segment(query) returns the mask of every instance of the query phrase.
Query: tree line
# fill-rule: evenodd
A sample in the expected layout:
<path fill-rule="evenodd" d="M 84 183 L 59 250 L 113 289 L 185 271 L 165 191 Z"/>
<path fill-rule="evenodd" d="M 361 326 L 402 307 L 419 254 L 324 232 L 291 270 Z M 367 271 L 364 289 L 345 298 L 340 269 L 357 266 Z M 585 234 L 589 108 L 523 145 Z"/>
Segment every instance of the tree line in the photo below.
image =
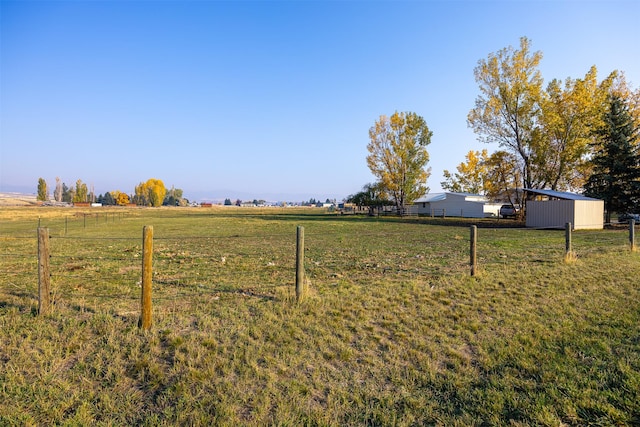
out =
<path fill-rule="evenodd" d="M 529 39 L 521 37 L 519 48 L 507 47 L 479 61 L 474 73 L 480 92 L 467 117 L 467 123 L 484 143 L 497 145 L 498 149 L 491 154 L 486 150 L 469 152 L 453 173 L 445 169 L 442 188 L 450 191 L 483 194 L 494 200 L 505 200 L 517 205 L 523 202 L 522 188 L 580 192 L 588 196 L 603 199 L 606 212 L 631 212 L 640 210 L 640 152 L 638 147 L 640 123 L 640 89 L 634 91 L 626 82 L 624 73 L 615 70 L 599 83 L 595 65 L 581 78 L 553 79 L 545 86 L 539 67 L 542 52 L 532 52 Z M 426 167 L 429 157 L 426 147 L 430 142 L 432 134 L 423 118 L 412 112 L 396 113 L 389 117 L 382 115 L 369 130 L 367 165 L 378 181 L 364 186 L 361 191 L 348 197 L 348 201 L 364 206 L 394 204 L 401 215 L 408 204 L 429 191 L 425 184 L 431 170 Z"/>
<path fill-rule="evenodd" d="M 100 203 L 103 205 L 114 205 L 125 206 L 131 204 L 142 206 L 184 206 L 188 205 L 189 201 L 183 197 L 183 190 L 174 188 L 167 189 L 161 179 L 150 178 L 145 182 L 139 183 L 135 188 L 133 194 L 129 195 L 118 190 L 108 192 L 95 196 L 93 189 L 89 189 L 86 183 L 79 179 L 76 181 L 75 186 L 70 187 L 65 183 L 61 181 L 59 177 L 56 177 L 56 184 L 53 194 L 53 200 L 60 203 Z M 37 196 L 37 200 L 44 201 L 50 200 L 49 189 L 47 183 L 43 178 L 39 178 L 38 183 Z"/>

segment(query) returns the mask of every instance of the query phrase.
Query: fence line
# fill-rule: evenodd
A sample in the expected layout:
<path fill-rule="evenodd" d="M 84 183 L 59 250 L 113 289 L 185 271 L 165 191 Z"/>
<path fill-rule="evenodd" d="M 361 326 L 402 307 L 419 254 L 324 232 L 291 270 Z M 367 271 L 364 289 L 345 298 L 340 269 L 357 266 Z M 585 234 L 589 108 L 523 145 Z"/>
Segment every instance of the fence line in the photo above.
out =
<path fill-rule="evenodd" d="M 154 237 L 154 241 L 173 241 L 179 243 L 196 240 L 215 240 L 237 238 L 251 238 L 290 237 L 290 234 L 280 233 L 276 234 L 246 235 L 241 236 L 235 235 L 231 236 L 225 235 L 197 236 L 161 237 Z M 138 242 L 139 238 L 125 237 L 108 237 L 62 236 L 50 235 L 50 239 L 54 240 L 69 241 L 79 240 L 94 241 L 133 241 Z M 389 237 L 401 235 L 406 235 L 406 232 L 398 232 L 370 233 L 358 233 L 358 237 Z M 329 236 L 339 236 L 343 237 L 344 233 L 338 231 L 319 234 L 307 233 L 307 236 L 313 238 L 323 238 Z M 24 252 L 20 253 L 0 253 L 0 257 L 28 257 L 34 254 L 30 252 Z M 493 235 L 491 238 L 493 244 L 502 241 L 510 241 L 514 238 L 510 236 L 501 237 Z M 490 231 L 500 231 L 504 228 L 477 228 L 483 232 Z M 619 241 L 618 237 L 613 235 L 609 243 L 614 243 Z M 530 245 L 531 248 L 544 248 L 548 245 Z M 530 232 L 539 229 L 531 229 L 530 228 L 517 230 L 524 232 Z M 110 259 L 106 257 L 97 257 L 93 258 L 84 256 L 85 259 Z M 601 247 L 602 245 L 602 234 L 596 236 Z M 21 236 L 20 239 L 29 240 L 33 240 L 33 237 Z M 204 253 L 192 255 L 206 257 L 210 254 Z M 53 258 L 58 257 L 65 257 L 62 255 L 52 255 Z M 119 260 L 126 260 L 129 258 L 111 258 Z M 589 237 L 587 234 L 581 237 Z M 541 229 L 543 230 L 552 231 L 548 229 Z M 630 242 L 634 239 L 630 237 Z M 631 231 L 634 228 L 629 227 Z M 16 237 L 12 237 L 8 239 L 13 239 Z"/>
<path fill-rule="evenodd" d="M 135 301 L 135 283 L 154 282 L 160 286 L 154 300 L 176 299 L 203 294 L 215 295 L 224 292 L 255 294 L 266 290 L 288 288 L 295 291 L 296 301 L 301 301 L 307 277 L 311 279 L 334 277 L 339 279 L 343 271 L 356 277 L 369 276 L 372 281 L 397 282 L 454 273 L 463 271 L 464 237 L 455 238 L 460 244 L 452 245 L 447 241 L 447 252 L 436 249 L 429 253 L 426 246 L 412 252 L 409 247 L 398 252 L 399 258 L 391 261 L 378 258 L 379 254 L 374 247 L 361 251 L 320 252 L 312 246 L 305 251 L 303 227 L 298 227 L 296 234 L 296 257 L 295 268 L 288 263 L 292 257 L 281 253 L 264 254 L 255 250 L 266 244 L 273 245 L 268 237 L 291 237 L 283 233 L 252 236 L 260 240 L 254 247 L 242 252 L 231 253 L 231 248 L 211 246 L 211 250 L 221 255 L 194 251 L 159 245 L 150 251 L 150 274 L 145 274 L 145 237 L 141 247 L 139 238 L 48 236 L 41 235 L 48 228 L 42 227 L 38 229 L 37 249 L 38 283 L 38 312 L 42 314 L 50 312 L 53 295 L 63 296 L 74 295 L 75 290 L 81 288 L 83 292 L 88 283 L 76 283 L 72 280 L 51 289 L 51 279 L 80 279 L 95 285 L 109 276 L 104 270 L 119 269 L 118 276 L 110 279 L 110 283 L 123 287 L 120 296 L 101 293 L 82 294 L 82 298 L 108 298 Z M 500 237 L 501 228 L 481 230 L 479 239 L 477 227 L 472 226 L 469 241 L 469 263 L 473 277 L 483 266 L 512 263 L 514 259 L 505 245 L 513 240 L 513 236 Z M 623 245 L 618 233 L 612 234 L 581 232 L 574 236 L 569 223 L 565 228 L 565 257 L 577 249 L 582 253 L 604 252 L 603 243 Z M 137 245 L 125 249 L 131 256 L 100 256 L 80 254 L 69 256 L 68 243 L 92 241 L 135 241 Z M 213 242 L 238 237 L 236 236 L 207 236 L 151 238 L 151 242 L 183 244 L 187 241 L 207 239 Z M 536 256 L 536 263 L 542 257 L 545 262 L 557 261 L 562 255 L 562 247 L 540 244 L 545 255 Z M 183 264 L 190 268 L 204 264 L 215 267 L 203 274 L 184 274 Z M 343 240 L 344 233 L 309 234 L 310 238 L 325 241 L 337 237 L 336 243 Z M 400 232 L 360 233 L 352 238 L 377 236 L 383 242 L 385 237 L 407 234 Z M 19 253 L 0 253 L 0 258 L 13 259 L 33 259 L 34 253 L 23 252 Z M 635 250 L 634 222 L 629 225 L 629 249 Z M 125 262 L 124 266 L 95 266 L 94 261 Z M 29 272 L 0 271 L 1 276 L 28 276 Z M 51 254 L 50 242 L 65 242 L 58 253 Z M 274 267 L 269 275 L 255 273 L 256 269 Z M 492 233 L 491 239 L 484 244 L 482 236 L 485 232 Z M 417 236 L 414 241 L 418 244 L 424 244 L 424 237 Z M 290 285 L 290 279 L 295 271 L 295 288 Z M 508 253 L 503 262 L 495 254 Z M 358 242 L 351 242 L 350 251 L 358 247 Z M 254 261 L 248 267 L 242 263 L 248 259 Z M 95 253 L 96 248 L 88 247 L 86 251 Z M 550 237 L 559 237 L 557 232 L 550 232 Z M 287 239 L 288 244 L 293 252 L 293 242 Z M 141 262 L 143 280 L 139 281 Z M 602 236 L 612 236 L 603 242 Z M 309 262 L 305 269 L 305 255 Z M 142 310 L 144 297 L 140 296 Z"/>

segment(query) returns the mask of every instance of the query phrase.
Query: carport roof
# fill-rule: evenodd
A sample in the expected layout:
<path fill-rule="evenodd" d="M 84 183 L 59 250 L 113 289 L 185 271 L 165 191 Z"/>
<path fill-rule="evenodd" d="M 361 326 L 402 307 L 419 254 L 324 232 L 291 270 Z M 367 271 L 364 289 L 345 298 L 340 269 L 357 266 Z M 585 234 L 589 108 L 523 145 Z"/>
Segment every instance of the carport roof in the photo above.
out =
<path fill-rule="evenodd" d="M 525 191 L 536 194 L 559 199 L 568 200 L 590 200 L 594 201 L 599 199 L 592 198 L 578 194 L 574 193 L 540 189 L 524 189 Z"/>

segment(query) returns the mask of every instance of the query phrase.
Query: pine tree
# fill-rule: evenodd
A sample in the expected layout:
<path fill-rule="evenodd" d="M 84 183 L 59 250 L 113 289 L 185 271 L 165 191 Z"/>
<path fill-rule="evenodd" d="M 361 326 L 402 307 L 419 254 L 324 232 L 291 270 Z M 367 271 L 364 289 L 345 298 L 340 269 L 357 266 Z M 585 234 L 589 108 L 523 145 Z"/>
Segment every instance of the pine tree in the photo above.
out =
<path fill-rule="evenodd" d="M 637 142 L 639 129 L 634 123 L 627 104 L 620 96 L 613 95 L 610 99 L 608 111 L 604 114 L 604 124 L 596 133 L 598 148 L 592 160 L 593 172 L 585 184 L 585 192 L 587 196 L 603 199 L 605 203 L 606 222 L 610 222 L 611 213 L 633 212 L 640 208 L 640 159 Z"/>
<path fill-rule="evenodd" d="M 73 199 L 75 193 L 75 191 L 73 188 L 69 188 L 63 181 L 62 186 L 62 202 L 70 203 L 74 200 Z"/>
<path fill-rule="evenodd" d="M 104 205 L 109 205 L 109 206 L 117 204 L 116 203 L 115 199 L 112 193 L 110 192 L 106 192 L 103 197 L 101 203 Z"/>

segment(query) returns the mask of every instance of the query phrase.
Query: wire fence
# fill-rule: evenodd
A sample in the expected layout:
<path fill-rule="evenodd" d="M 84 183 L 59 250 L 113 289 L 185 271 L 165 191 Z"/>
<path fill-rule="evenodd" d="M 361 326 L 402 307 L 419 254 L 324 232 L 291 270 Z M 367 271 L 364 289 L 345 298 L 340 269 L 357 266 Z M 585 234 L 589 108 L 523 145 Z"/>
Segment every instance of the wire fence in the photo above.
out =
<path fill-rule="evenodd" d="M 293 298 L 296 275 L 296 233 L 256 233 L 249 230 L 245 233 L 187 236 L 163 235 L 153 238 L 153 258 L 152 262 L 153 300 L 161 304 L 168 302 L 176 311 L 195 304 L 228 297 L 256 297 L 268 300 Z M 430 283 L 443 276 L 469 274 L 471 236 L 465 228 L 456 228 L 444 234 L 433 234 L 429 226 L 407 231 L 374 230 L 353 234 L 338 230 L 307 233 L 304 260 L 307 284 L 339 284 L 343 282 L 365 286 L 410 282 Z M 68 220 L 49 223 L 48 275 L 51 282 L 51 298 L 55 304 L 62 304 L 84 310 L 106 305 L 122 313 L 139 313 L 142 286 L 143 242 L 140 236 L 74 235 L 73 231 L 85 226 L 83 216 L 70 226 Z M 628 232 L 624 229 L 573 232 L 568 250 L 567 234 L 557 230 L 482 228 L 476 246 L 478 266 L 488 272 L 510 265 L 558 263 L 569 251 L 581 258 L 606 253 L 627 251 L 635 245 L 635 224 L 631 223 Z M 32 227 L 29 233 L 19 228 L 10 235 L 0 235 L 0 291 L 12 296 L 37 298 L 39 294 L 39 244 Z M 104 216 L 104 225 L 123 218 Z"/>

